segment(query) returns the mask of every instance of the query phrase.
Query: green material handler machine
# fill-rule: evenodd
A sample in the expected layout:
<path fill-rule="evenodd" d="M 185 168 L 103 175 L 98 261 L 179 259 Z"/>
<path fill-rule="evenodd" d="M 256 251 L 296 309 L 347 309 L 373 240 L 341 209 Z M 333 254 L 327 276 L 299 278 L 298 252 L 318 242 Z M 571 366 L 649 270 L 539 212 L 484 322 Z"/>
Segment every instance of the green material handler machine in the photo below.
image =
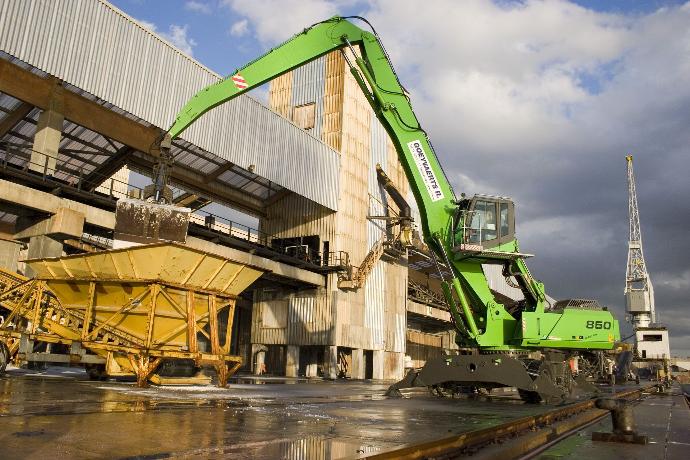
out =
<path fill-rule="evenodd" d="M 166 165 L 172 140 L 206 112 L 293 69 L 335 50 L 341 51 L 356 81 L 392 140 L 409 181 L 420 212 L 424 240 L 439 262 L 453 273 L 441 282 L 457 333 L 457 344 L 468 353 L 432 359 L 419 371 L 413 371 L 389 389 L 389 394 L 399 394 L 399 389 L 414 386 L 428 386 L 440 394 L 505 386 L 517 387 L 524 400 L 555 402 L 568 398 L 572 392 L 597 365 L 597 357 L 620 339 L 618 322 L 609 311 L 593 302 L 576 301 L 549 303 L 543 284 L 531 277 L 515 237 L 513 202 L 508 198 L 480 195 L 457 198 L 413 109 L 410 101 L 375 30 L 362 18 L 347 18 L 362 20 L 372 31 L 365 31 L 345 18 L 335 17 L 310 27 L 238 70 L 231 76 L 200 91 L 181 110 L 173 125 L 159 141 L 162 162 L 153 185 L 155 197 L 165 196 Z M 497 301 L 482 267 L 488 264 L 500 265 L 504 276 L 523 292 L 524 299 L 510 303 Z"/>

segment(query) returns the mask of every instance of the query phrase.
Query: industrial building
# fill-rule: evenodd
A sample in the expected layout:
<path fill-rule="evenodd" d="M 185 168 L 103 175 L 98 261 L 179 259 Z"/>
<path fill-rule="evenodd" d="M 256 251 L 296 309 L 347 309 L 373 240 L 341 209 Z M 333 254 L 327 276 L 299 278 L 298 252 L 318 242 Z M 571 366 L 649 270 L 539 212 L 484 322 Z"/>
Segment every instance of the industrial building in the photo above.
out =
<path fill-rule="evenodd" d="M 390 247 L 391 223 L 398 211 L 378 182 L 375 166 L 379 163 L 398 189 L 413 201 L 392 144 L 338 53 L 331 53 L 270 83 L 269 108 L 245 95 L 212 111 L 173 142 L 174 165 L 171 179 L 177 205 L 194 209 L 186 242 L 192 248 L 245 260 L 263 269 L 264 275 L 242 293 L 234 313 L 232 350 L 243 357 L 246 371 L 289 376 L 399 379 L 406 368 L 456 348 L 449 315 L 436 278 L 436 268 L 422 248 L 408 253 Z M 130 170 L 150 177 L 156 159 L 151 147 L 156 137 L 171 124 L 179 108 L 198 90 L 221 78 L 103 0 L 2 2 L 0 20 L 0 257 L 1 267 L 31 276 L 31 269 L 17 260 L 77 254 L 112 247 L 116 201 L 127 196 L 139 197 L 142 191 L 128 180 Z M 211 202 L 259 219 L 257 230 L 204 210 Z M 495 290 L 511 290 L 496 272 Z"/>

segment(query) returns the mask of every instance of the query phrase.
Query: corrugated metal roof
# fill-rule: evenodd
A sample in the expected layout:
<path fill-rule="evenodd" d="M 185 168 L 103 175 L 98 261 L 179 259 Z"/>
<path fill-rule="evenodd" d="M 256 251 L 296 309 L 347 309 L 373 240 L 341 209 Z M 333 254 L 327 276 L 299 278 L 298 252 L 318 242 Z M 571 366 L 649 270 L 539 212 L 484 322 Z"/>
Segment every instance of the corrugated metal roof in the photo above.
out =
<path fill-rule="evenodd" d="M 100 0 L 26 0 L 22 1 L 0 0 L 0 49 L 39 69 L 106 101 L 133 116 L 164 129 L 171 125 L 179 109 L 198 91 L 222 78 L 165 41 L 107 2 Z M 337 210 L 339 154 L 310 134 L 303 131 L 251 98 L 240 97 L 208 113 L 186 131 L 183 138 L 197 146 L 279 185 L 283 186 L 332 210 Z"/>

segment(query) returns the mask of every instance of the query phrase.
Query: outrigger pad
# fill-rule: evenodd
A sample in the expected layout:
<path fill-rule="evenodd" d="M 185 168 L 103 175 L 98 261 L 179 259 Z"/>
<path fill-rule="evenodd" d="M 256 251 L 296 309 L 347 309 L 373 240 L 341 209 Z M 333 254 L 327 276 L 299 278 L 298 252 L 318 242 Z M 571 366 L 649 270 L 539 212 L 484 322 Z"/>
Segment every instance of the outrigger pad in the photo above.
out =
<path fill-rule="evenodd" d="M 570 396 L 569 391 L 554 384 L 553 379 L 549 377 L 549 373 L 540 371 L 536 377 L 529 373 L 524 363 L 520 359 L 504 354 L 492 354 L 488 355 L 459 355 L 440 357 L 427 361 L 426 365 L 419 371 L 410 371 L 401 381 L 391 385 L 386 393 L 387 396 L 401 396 L 399 389 L 424 386 L 433 386 L 451 383 L 461 386 L 470 386 L 494 388 L 504 386 L 538 394 L 541 399 L 547 402 L 561 402 Z"/>
<path fill-rule="evenodd" d="M 418 378 L 419 372 L 415 369 L 411 369 L 402 380 L 390 386 L 384 395 L 390 397 L 398 398 L 402 397 L 402 393 L 399 390 L 403 388 L 422 387 L 427 386 Z"/>

